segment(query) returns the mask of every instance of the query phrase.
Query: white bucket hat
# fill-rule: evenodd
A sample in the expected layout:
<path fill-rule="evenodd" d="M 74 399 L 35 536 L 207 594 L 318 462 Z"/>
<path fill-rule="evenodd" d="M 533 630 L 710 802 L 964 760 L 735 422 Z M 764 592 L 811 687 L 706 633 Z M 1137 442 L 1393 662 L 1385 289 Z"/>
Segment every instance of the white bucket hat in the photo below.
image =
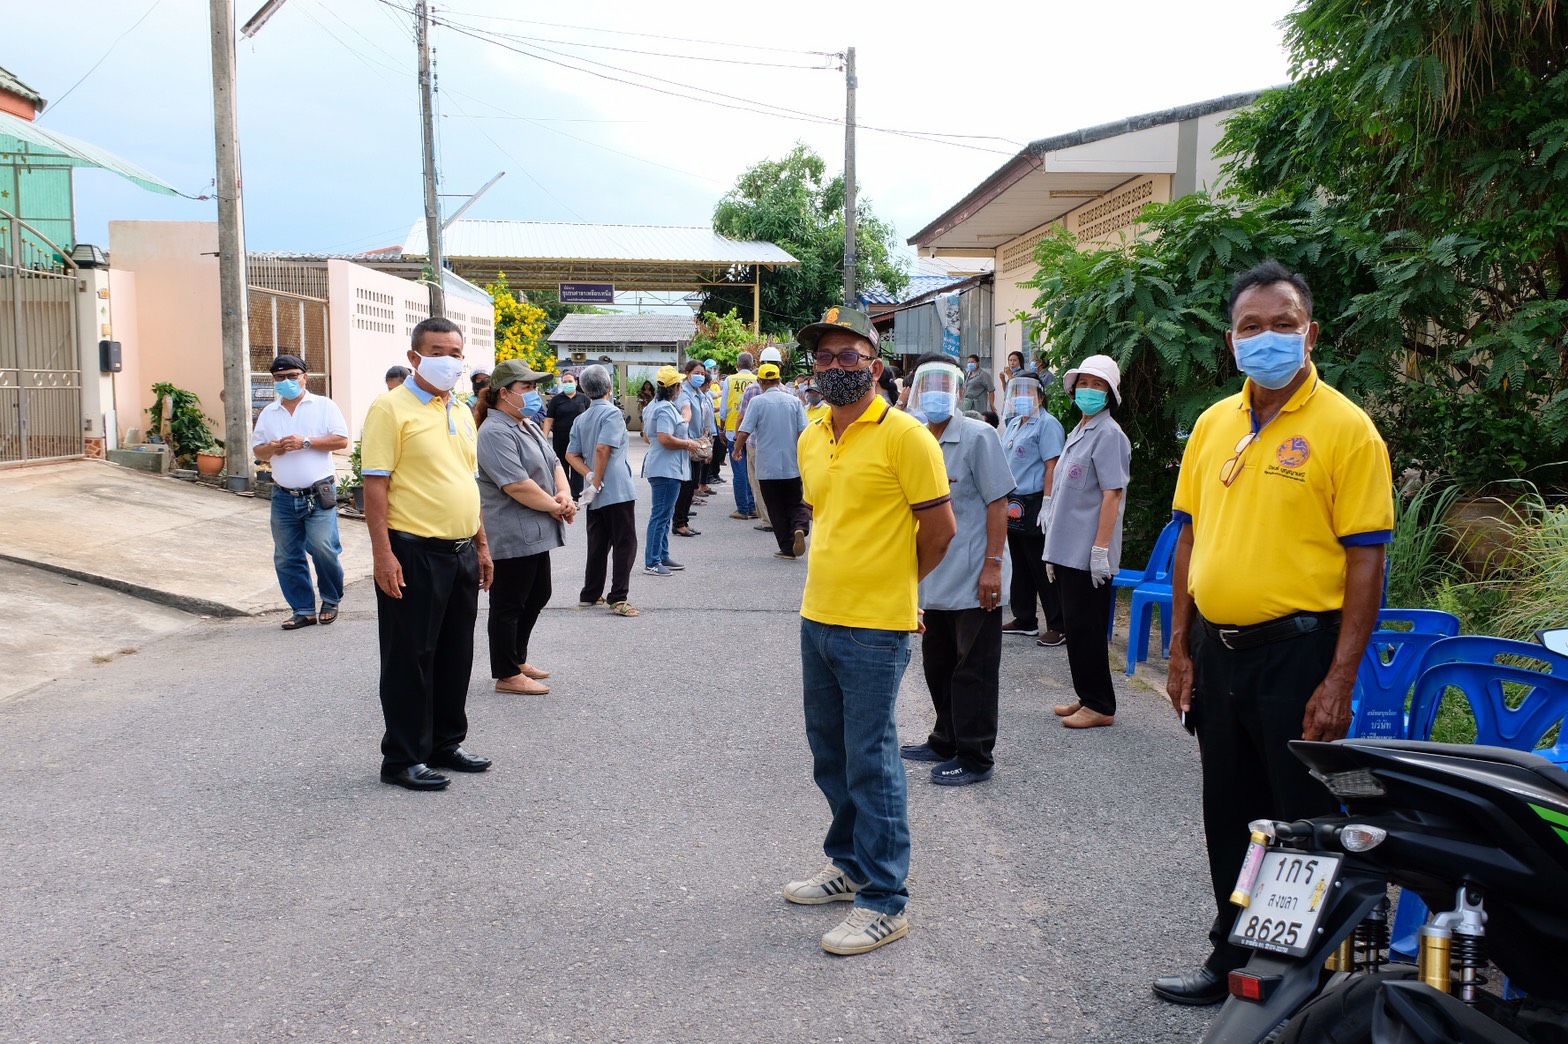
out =
<path fill-rule="evenodd" d="M 1086 358 L 1078 367 L 1068 370 L 1063 378 L 1063 389 L 1069 395 L 1073 395 L 1079 374 L 1087 374 L 1101 378 L 1109 384 L 1112 397 L 1119 406 L 1121 400 L 1119 393 L 1120 370 L 1115 360 L 1108 355 L 1094 355 Z"/>

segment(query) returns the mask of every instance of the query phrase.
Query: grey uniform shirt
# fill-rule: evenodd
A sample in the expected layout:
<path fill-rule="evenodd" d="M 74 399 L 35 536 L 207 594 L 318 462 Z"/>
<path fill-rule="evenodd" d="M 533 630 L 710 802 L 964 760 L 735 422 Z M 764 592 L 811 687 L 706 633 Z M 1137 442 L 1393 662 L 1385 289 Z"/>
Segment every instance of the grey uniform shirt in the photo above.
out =
<path fill-rule="evenodd" d="M 524 557 L 552 550 L 564 545 L 564 523 L 549 514 L 524 506 L 504 491 L 504 486 L 530 479 L 553 497 L 558 491 L 554 477 L 558 462 L 549 438 L 531 421 L 518 422 L 498 410 L 490 410 L 479 430 L 477 444 L 478 480 L 485 531 L 493 559 Z"/>
<path fill-rule="evenodd" d="M 983 413 L 991 409 L 990 397 L 995 389 L 994 379 L 988 370 L 982 365 L 977 367 L 972 373 L 966 372 L 962 396 L 962 408 L 967 411 L 972 410 Z"/>
<path fill-rule="evenodd" d="M 578 418 L 571 428 L 568 452 L 580 455 L 592 471 L 595 466 L 597 448 L 602 445 L 610 445 L 611 451 L 602 480 L 602 486 L 589 505 L 589 511 L 635 500 L 634 481 L 627 457 L 628 432 L 623 413 L 607 399 L 599 399 Z"/>
<path fill-rule="evenodd" d="M 990 503 L 1006 497 L 1014 488 L 1014 479 L 996 431 L 986 423 L 955 414 L 939 438 L 950 486 L 957 531 L 942 560 L 919 586 L 921 608 L 931 610 L 958 610 L 979 608 L 978 582 L 987 552 L 987 508 Z M 1001 589 L 1004 594 L 1009 590 L 1011 572 L 1007 552 L 1003 550 Z"/>
<path fill-rule="evenodd" d="M 1127 488 L 1130 477 L 1130 442 L 1113 417 L 1105 410 L 1094 416 L 1081 422 L 1070 432 L 1054 473 L 1051 520 L 1046 535 L 1045 560 L 1055 565 L 1087 570 L 1098 527 L 1104 491 Z M 1118 572 L 1122 542 L 1122 522 L 1126 504 L 1124 495 L 1108 549 L 1111 572 Z"/>
<path fill-rule="evenodd" d="M 746 460 L 748 467 L 755 468 L 758 481 L 768 481 L 800 477 L 797 448 L 798 440 L 807 423 L 805 408 L 801 402 L 781 387 L 775 387 L 755 396 L 746 408 L 738 431 L 747 433 Z"/>

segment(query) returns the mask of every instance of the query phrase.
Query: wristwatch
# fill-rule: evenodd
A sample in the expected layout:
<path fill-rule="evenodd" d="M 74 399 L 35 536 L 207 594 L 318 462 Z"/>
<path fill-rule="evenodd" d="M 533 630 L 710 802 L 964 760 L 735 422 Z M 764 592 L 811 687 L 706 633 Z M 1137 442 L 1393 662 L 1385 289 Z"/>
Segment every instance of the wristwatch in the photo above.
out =
<path fill-rule="evenodd" d="M 302 443 L 302 448 L 307 450 L 311 449 L 311 439 L 305 438 Z"/>

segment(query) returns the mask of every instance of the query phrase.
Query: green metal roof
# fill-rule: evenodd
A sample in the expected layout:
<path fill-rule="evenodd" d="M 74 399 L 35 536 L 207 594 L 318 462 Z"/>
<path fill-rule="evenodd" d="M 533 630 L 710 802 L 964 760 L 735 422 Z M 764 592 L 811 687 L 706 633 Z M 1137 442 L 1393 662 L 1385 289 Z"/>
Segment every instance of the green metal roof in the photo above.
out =
<path fill-rule="evenodd" d="M 26 100 L 34 103 L 39 110 L 43 109 L 47 103 L 35 90 L 23 82 L 7 69 L 0 67 L 0 91 L 5 91 L 18 95 Z"/>
<path fill-rule="evenodd" d="M 22 166 L 33 164 L 40 166 L 92 167 L 111 171 L 150 191 L 171 195 L 185 195 L 175 188 L 139 166 L 86 142 L 49 130 L 5 113 L 0 113 L 0 164 Z"/>

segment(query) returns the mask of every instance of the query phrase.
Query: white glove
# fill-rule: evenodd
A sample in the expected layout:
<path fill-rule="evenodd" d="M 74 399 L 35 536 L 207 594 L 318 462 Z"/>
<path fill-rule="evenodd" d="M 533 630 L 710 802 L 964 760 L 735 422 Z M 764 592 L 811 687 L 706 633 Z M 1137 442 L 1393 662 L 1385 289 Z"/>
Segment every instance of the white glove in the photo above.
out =
<path fill-rule="evenodd" d="M 1091 575 L 1091 581 L 1094 587 L 1103 586 L 1113 576 L 1109 561 L 1109 553 L 1107 548 L 1095 546 L 1091 550 L 1089 571 Z"/>
<path fill-rule="evenodd" d="M 1043 534 L 1047 529 L 1051 518 L 1052 503 L 1052 499 L 1051 495 L 1047 494 L 1043 496 L 1041 509 L 1037 517 L 1037 524 Z"/>

